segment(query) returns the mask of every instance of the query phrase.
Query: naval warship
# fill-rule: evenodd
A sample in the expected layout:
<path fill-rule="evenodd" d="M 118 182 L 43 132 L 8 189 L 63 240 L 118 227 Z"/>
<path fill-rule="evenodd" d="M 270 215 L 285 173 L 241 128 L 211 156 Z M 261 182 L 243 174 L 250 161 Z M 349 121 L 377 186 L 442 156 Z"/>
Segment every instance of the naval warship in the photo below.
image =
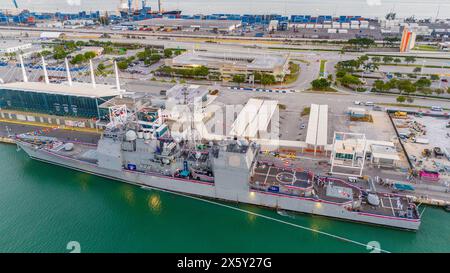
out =
<path fill-rule="evenodd" d="M 344 180 L 328 176 L 317 175 L 297 165 L 286 166 L 283 160 L 265 151 L 255 142 L 233 138 L 211 141 L 194 141 L 172 138 L 169 133 L 144 128 L 136 122 L 127 122 L 107 126 L 97 144 L 75 143 L 49 137 L 17 136 L 17 144 L 20 150 L 25 151 L 32 159 L 119 181 L 137 185 L 144 188 L 150 188 L 207 198 L 257 205 L 283 211 L 290 211 L 311 214 L 364 223 L 415 231 L 419 229 L 421 221 L 417 206 L 407 196 L 384 193 L 370 192 Z"/>

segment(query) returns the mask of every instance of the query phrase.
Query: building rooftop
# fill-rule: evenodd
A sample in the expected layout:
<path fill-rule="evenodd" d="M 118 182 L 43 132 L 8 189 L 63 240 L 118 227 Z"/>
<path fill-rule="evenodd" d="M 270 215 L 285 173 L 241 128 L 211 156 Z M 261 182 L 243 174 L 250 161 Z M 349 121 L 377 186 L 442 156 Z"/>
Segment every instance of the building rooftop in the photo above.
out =
<path fill-rule="evenodd" d="M 311 104 L 310 113 L 307 132 L 306 141 L 307 144 L 314 145 L 323 146 L 327 145 L 328 125 L 328 105 L 323 105 Z"/>
<path fill-rule="evenodd" d="M 284 66 L 288 62 L 289 56 L 288 54 L 260 54 L 249 52 L 205 52 L 189 51 L 172 59 L 172 65 L 193 66 L 221 67 L 228 65 L 236 67 L 240 67 L 243 69 L 266 70 L 272 70 L 276 67 Z"/>
<path fill-rule="evenodd" d="M 376 158 L 380 158 L 396 160 L 400 160 L 400 158 L 395 148 L 395 147 L 381 145 L 373 144 L 371 145 L 372 155 Z"/>
<path fill-rule="evenodd" d="M 166 94 L 167 94 L 168 99 L 176 101 L 176 103 L 180 104 L 184 104 L 184 102 L 191 103 L 192 103 L 197 99 L 198 99 L 202 100 L 209 92 L 208 87 L 203 85 L 188 85 L 178 84 L 169 89 Z"/>
<path fill-rule="evenodd" d="M 212 29 L 216 28 L 219 29 L 225 29 L 227 30 L 241 25 L 241 21 L 237 20 L 210 20 L 188 19 L 177 19 L 155 18 L 150 19 L 142 20 L 135 23 L 139 26 L 158 27 L 173 27 L 190 28 L 199 27 L 197 28 L 207 29 L 205 28 Z"/>
<path fill-rule="evenodd" d="M 113 96 L 119 95 L 120 91 L 115 86 L 111 85 L 100 84 L 96 84 L 96 88 L 93 88 L 92 83 L 85 83 L 73 82 L 72 87 L 65 83 L 58 84 L 52 83 L 47 84 L 43 82 L 13 82 L 13 83 L 0 84 L 0 89 L 7 89 L 19 91 L 43 93 L 63 95 L 95 98 Z"/>

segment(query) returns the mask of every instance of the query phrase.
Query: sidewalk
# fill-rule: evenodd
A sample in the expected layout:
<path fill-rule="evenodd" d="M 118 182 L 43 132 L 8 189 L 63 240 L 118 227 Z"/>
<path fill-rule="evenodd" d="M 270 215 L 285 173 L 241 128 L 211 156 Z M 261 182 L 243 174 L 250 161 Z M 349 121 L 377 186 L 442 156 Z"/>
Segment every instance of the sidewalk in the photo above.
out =
<path fill-rule="evenodd" d="M 100 133 L 101 131 L 100 129 L 88 128 L 76 127 L 72 127 L 64 125 L 58 125 L 45 123 L 26 121 L 14 120 L 10 119 L 6 119 L 0 118 L 0 122 L 16 124 L 23 125 L 40 127 L 49 128 L 55 128 L 74 131 L 92 133 Z"/>

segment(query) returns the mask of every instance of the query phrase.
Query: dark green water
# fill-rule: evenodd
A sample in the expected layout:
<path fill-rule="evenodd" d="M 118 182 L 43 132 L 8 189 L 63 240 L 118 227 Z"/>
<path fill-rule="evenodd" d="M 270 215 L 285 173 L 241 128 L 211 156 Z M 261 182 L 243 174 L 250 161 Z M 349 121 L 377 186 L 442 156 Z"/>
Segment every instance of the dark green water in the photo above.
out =
<path fill-rule="evenodd" d="M 82 252 L 369 252 L 365 247 L 232 209 L 168 193 L 146 190 L 133 186 L 34 161 L 28 158 L 23 151 L 17 153 L 15 146 L 1 144 L 0 152 L 0 252 L 67 252 L 67 242 L 76 241 L 80 243 Z M 450 214 L 441 209 L 427 208 L 424 214 L 421 231 L 414 233 L 334 220 L 306 215 L 297 215 L 293 218 L 279 215 L 274 211 L 248 206 L 238 206 L 243 209 L 306 227 L 320 230 L 365 244 L 371 241 L 379 241 L 382 249 L 393 252 L 450 252 Z"/>

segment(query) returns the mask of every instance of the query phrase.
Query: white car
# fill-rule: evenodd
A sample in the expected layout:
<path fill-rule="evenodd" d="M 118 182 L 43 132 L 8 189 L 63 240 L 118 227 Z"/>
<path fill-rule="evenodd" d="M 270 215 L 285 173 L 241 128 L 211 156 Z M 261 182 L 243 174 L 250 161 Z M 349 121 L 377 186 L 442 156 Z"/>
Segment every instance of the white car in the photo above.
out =
<path fill-rule="evenodd" d="M 443 111 L 443 108 L 439 106 L 432 106 L 431 109 L 431 111 L 435 111 L 439 112 Z"/>
<path fill-rule="evenodd" d="M 354 104 L 357 105 L 361 105 L 361 102 L 359 101 L 354 101 Z"/>
<path fill-rule="evenodd" d="M 374 103 L 372 102 L 366 102 L 365 105 L 368 106 L 374 106 Z"/>

